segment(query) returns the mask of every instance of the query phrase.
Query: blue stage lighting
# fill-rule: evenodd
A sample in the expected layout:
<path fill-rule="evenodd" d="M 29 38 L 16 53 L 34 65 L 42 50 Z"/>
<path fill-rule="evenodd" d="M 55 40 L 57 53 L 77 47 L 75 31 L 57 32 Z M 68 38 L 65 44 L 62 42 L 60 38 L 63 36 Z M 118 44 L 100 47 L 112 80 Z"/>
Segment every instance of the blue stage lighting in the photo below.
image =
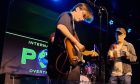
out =
<path fill-rule="evenodd" d="M 109 20 L 109 25 L 113 25 L 114 23 L 114 21 L 113 20 Z"/>
<path fill-rule="evenodd" d="M 127 31 L 129 33 L 133 30 L 130 28 L 128 28 Z"/>
<path fill-rule="evenodd" d="M 52 0 L 55 2 L 61 1 L 59 0 Z"/>

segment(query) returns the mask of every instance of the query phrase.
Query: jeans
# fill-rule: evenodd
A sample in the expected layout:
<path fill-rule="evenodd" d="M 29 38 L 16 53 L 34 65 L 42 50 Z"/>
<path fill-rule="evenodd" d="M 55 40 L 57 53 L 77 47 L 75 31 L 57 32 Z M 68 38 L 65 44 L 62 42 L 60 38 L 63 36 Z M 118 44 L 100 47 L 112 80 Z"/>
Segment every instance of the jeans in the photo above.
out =
<path fill-rule="evenodd" d="M 129 75 L 125 75 L 121 76 L 111 76 L 109 81 L 110 83 L 111 84 L 131 84 L 131 76 Z"/>

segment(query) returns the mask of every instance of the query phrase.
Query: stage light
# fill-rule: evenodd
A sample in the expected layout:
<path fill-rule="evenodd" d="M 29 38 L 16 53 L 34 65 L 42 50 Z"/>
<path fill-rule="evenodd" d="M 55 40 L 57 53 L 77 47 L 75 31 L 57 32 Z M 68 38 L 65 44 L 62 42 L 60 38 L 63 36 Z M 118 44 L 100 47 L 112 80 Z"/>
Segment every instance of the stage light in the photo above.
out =
<path fill-rule="evenodd" d="M 128 28 L 127 31 L 129 33 L 133 30 L 130 28 Z"/>
<path fill-rule="evenodd" d="M 52 0 L 55 2 L 59 2 L 61 0 Z"/>
<path fill-rule="evenodd" d="M 114 23 L 114 21 L 113 20 L 109 20 L 109 25 L 113 25 Z"/>

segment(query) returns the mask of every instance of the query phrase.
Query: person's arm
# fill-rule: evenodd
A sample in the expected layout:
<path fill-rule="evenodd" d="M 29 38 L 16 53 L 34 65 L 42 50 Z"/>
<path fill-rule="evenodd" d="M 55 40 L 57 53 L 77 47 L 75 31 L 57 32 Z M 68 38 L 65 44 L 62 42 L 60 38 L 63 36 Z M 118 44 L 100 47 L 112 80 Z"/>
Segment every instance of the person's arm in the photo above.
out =
<path fill-rule="evenodd" d="M 128 45 L 129 49 L 130 50 L 124 52 L 126 52 L 126 58 L 130 60 L 130 62 L 136 62 L 137 58 L 135 50 L 133 45 L 129 43 L 129 47 Z"/>
<path fill-rule="evenodd" d="M 110 59 L 114 59 L 114 51 L 113 46 L 114 48 L 115 44 L 112 44 L 109 49 L 108 54 L 108 55 Z"/>
<path fill-rule="evenodd" d="M 114 58 L 113 54 L 113 50 L 109 50 L 108 53 L 109 58 Z"/>
<path fill-rule="evenodd" d="M 66 26 L 62 24 L 58 24 L 57 27 L 65 36 L 69 39 L 77 46 L 80 51 L 84 51 L 85 50 L 85 46 L 83 45 L 71 34 Z"/>

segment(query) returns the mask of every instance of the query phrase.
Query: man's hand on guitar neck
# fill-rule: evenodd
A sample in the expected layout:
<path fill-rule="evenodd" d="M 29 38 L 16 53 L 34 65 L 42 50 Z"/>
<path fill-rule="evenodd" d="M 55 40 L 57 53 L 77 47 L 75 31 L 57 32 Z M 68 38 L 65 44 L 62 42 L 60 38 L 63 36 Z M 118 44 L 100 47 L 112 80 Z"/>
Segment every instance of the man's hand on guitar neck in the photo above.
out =
<path fill-rule="evenodd" d="M 91 56 L 94 57 L 99 56 L 99 54 L 94 50 L 92 50 L 92 52 Z"/>
<path fill-rule="evenodd" d="M 85 50 L 84 52 L 80 52 L 84 55 L 87 56 L 96 57 L 100 55 L 95 51 L 93 49 L 92 51 Z"/>

